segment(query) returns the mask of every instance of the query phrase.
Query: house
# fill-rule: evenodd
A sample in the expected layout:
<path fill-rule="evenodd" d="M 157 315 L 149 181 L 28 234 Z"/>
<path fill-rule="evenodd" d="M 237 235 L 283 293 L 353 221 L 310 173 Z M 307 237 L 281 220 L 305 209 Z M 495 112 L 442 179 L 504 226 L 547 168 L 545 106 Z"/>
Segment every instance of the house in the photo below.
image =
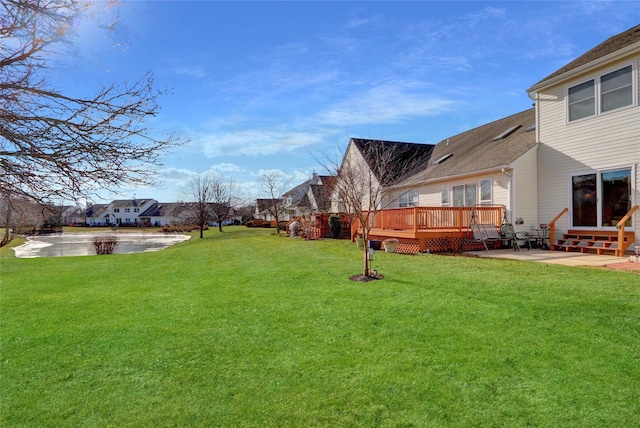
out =
<path fill-rule="evenodd" d="M 109 209 L 109 204 L 93 204 L 88 206 L 86 210 L 86 224 L 90 227 L 109 226 L 112 224 L 110 220 Z"/>
<path fill-rule="evenodd" d="M 107 204 L 94 204 L 88 207 L 86 211 L 86 224 L 91 227 L 98 226 L 162 226 L 170 224 L 181 224 L 184 220 L 184 203 L 159 203 L 154 199 L 149 198 L 147 199 L 141 199 L 115 200 Z"/>
<path fill-rule="evenodd" d="M 126 199 L 124 200 L 114 200 L 109 205 L 109 209 L 110 223 L 116 225 L 131 226 L 140 225 L 141 223 L 139 218 L 140 214 L 147 210 L 147 209 L 158 202 L 153 199 Z"/>
<path fill-rule="evenodd" d="M 406 240 L 405 251 L 412 252 L 433 248 L 439 250 L 461 248 L 466 236 L 464 230 L 478 214 L 484 222 L 498 224 L 505 219 L 521 231 L 529 231 L 548 223 L 552 249 L 599 253 L 611 252 L 621 256 L 626 248 L 640 244 L 640 214 L 638 210 L 640 182 L 640 115 L 639 96 L 640 25 L 609 39 L 526 90 L 535 107 L 443 140 L 436 145 L 427 164 L 393 184 L 385 186 L 385 201 L 381 206 L 394 208 L 377 214 L 372 234 L 380 238 L 394 237 Z M 352 165 L 356 148 L 350 143 L 342 165 Z"/>
<path fill-rule="evenodd" d="M 355 207 L 349 205 L 357 204 L 366 209 L 374 208 L 379 209 L 391 206 L 396 202 L 401 206 L 417 206 L 417 195 L 406 193 L 395 198 L 393 193 L 384 194 L 378 190 L 388 188 L 424 169 L 428 163 L 434 149 L 434 145 L 371 139 L 351 138 L 347 147 L 334 184 L 331 205 L 331 212 L 352 212 Z M 358 201 L 353 197 L 349 197 L 350 188 L 360 188 L 356 191 L 366 196 L 362 201 Z"/>
<path fill-rule="evenodd" d="M 640 111 L 639 98 L 640 24 L 607 40 L 535 84 L 527 90 L 536 105 L 538 153 L 538 221 L 548 223 L 566 209 L 566 213 L 557 220 L 558 235 L 594 232 L 615 232 L 617 223 L 640 202 Z M 624 231 L 635 234 L 635 245 L 640 245 L 640 213 L 636 212 L 624 223 Z"/>
<path fill-rule="evenodd" d="M 326 211 L 329 205 L 330 192 L 328 189 L 332 182 L 332 177 L 328 176 L 321 176 L 314 172 L 311 178 L 287 191 L 283 194 L 281 199 L 257 199 L 254 217 L 260 219 L 267 221 L 275 221 L 274 211 L 276 206 L 279 211 L 278 217 L 280 221 L 289 221 L 302 215 L 307 214 Z"/>
<path fill-rule="evenodd" d="M 390 199 L 398 201 L 396 207 L 421 206 L 446 207 L 465 207 L 501 205 L 506 208 L 505 214 L 510 223 L 520 223 L 517 227 L 526 230 L 537 227 L 537 171 L 536 167 L 537 149 L 535 138 L 535 118 L 534 109 L 530 109 L 445 139 L 435 146 L 428 165 L 422 170 L 389 189 Z"/>
<path fill-rule="evenodd" d="M 182 202 L 174 203 L 160 203 L 154 201 L 146 210 L 139 215 L 138 220 L 139 223 L 147 227 L 155 227 L 171 225 L 178 225 L 183 224 L 188 220 L 187 204 Z"/>

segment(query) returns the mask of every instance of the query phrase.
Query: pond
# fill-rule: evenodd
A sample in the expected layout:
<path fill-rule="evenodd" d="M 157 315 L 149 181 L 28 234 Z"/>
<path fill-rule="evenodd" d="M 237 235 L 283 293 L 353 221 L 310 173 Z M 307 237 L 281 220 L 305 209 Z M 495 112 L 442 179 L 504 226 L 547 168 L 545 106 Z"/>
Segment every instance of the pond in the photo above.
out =
<path fill-rule="evenodd" d="M 15 256 L 21 258 L 96 255 L 93 243 L 94 237 L 102 235 L 115 236 L 119 239 L 113 254 L 121 254 L 143 252 L 158 251 L 175 244 L 190 239 L 188 235 L 177 234 L 114 232 L 102 233 L 64 233 L 60 234 L 30 237 L 25 244 L 14 248 Z"/>

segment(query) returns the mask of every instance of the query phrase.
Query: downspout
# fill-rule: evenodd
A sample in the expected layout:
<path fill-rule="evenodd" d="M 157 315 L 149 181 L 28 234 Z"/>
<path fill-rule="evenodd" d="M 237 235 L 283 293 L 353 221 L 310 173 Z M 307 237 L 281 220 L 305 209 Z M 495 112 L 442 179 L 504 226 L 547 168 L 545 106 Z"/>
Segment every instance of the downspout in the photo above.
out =
<path fill-rule="evenodd" d="M 502 168 L 501 172 L 509 178 L 509 205 L 507 208 L 510 214 L 509 217 L 509 223 L 513 224 L 514 195 L 513 188 L 513 177 L 511 173 L 507 172 L 507 168 Z"/>
<path fill-rule="evenodd" d="M 540 121 L 540 96 L 538 92 L 526 92 L 529 98 L 534 101 L 535 128 L 535 141 L 538 146 L 538 151 L 536 155 L 536 168 L 538 172 L 536 175 L 538 183 L 536 183 L 539 187 L 539 179 L 538 175 L 539 171 L 538 159 L 539 155 L 540 133 L 541 132 Z M 540 218 L 540 192 L 538 187 L 537 189 L 536 214 L 538 221 Z"/>

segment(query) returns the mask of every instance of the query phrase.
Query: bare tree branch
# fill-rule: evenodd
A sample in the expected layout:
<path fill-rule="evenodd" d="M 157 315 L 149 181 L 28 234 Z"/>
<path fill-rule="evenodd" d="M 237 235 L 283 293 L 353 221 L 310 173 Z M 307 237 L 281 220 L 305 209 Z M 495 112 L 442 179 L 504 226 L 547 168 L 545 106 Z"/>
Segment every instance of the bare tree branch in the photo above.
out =
<path fill-rule="evenodd" d="M 100 190 L 113 190 L 123 185 L 147 185 L 153 183 L 155 170 L 161 165 L 161 158 L 169 149 L 185 141 L 173 133 L 159 138 L 144 123 L 150 117 L 155 117 L 160 110 L 156 99 L 165 92 L 153 90 L 153 78 L 149 73 L 133 84 L 114 84 L 100 88 L 93 96 L 75 97 L 58 91 L 47 82 L 46 73 L 49 60 L 55 56 L 54 45 L 70 43 L 72 23 L 85 12 L 86 3 L 73 0 L 4 0 L 0 8 L 0 181 L 2 197 L 7 198 L 27 199 L 44 204 L 52 200 L 72 200 L 97 194 Z"/>

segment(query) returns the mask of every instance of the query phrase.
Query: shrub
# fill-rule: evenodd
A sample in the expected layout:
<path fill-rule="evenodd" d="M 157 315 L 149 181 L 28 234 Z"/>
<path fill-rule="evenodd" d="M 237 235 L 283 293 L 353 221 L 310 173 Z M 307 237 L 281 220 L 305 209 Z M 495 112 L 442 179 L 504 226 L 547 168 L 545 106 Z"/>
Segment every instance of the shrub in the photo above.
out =
<path fill-rule="evenodd" d="M 108 254 L 112 254 L 116 248 L 118 239 L 115 235 L 100 235 L 93 238 L 93 245 L 97 255 Z"/>
<path fill-rule="evenodd" d="M 335 238 L 339 238 L 341 235 L 342 228 L 340 215 L 332 214 L 329 218 L 329 229 L 332 237 Z"/>

